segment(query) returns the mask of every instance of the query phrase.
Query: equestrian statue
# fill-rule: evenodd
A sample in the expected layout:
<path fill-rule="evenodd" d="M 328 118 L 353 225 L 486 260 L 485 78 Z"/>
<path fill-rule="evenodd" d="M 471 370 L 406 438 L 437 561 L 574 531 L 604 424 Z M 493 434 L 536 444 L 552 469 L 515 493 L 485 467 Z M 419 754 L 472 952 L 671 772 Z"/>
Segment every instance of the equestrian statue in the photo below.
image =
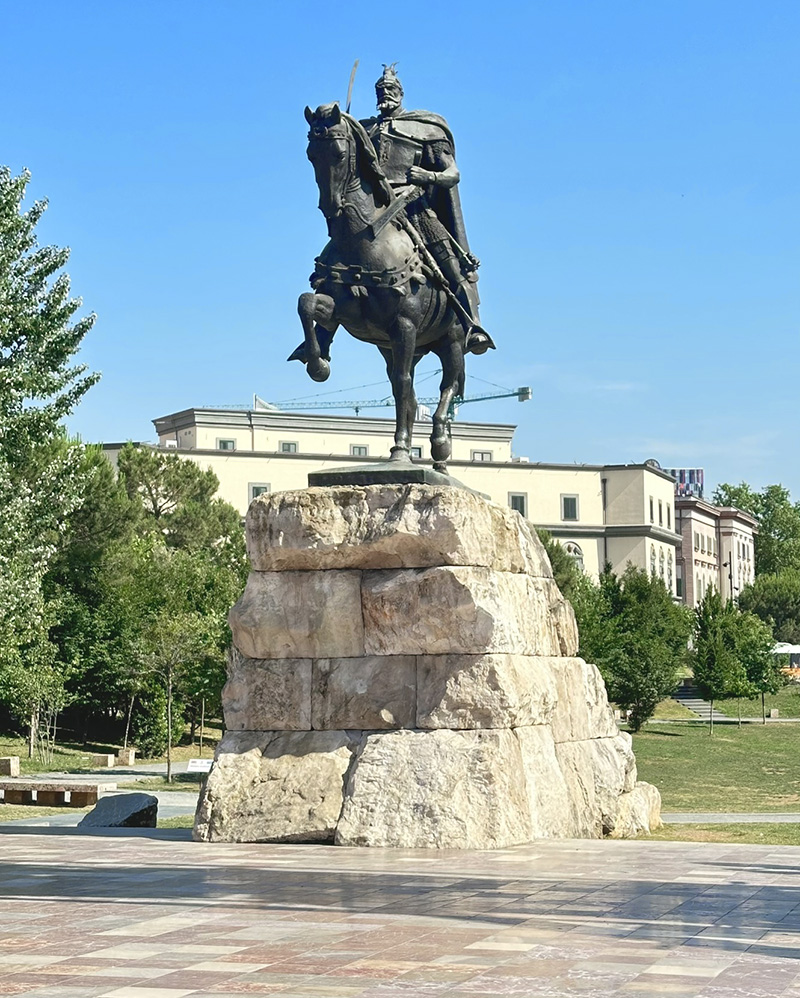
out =
<path fill-rule="evenodd" d="M 436 354 L 442 365 L 439 403 L 432 418 L 431 450 L 434 470 L 444 473 L 451 449 L 447 415 L 453 399 L 464 395 L 464 353 L 482 354 L 495 345 L 478 321 L 477 260 L 469 251 L 457 187 L 460 177 L 456 164 L 453 136 L 444 118 L 427 111 L 408 111 L 402 107 L 403 89 L 392 65 L 386 66 L 376 85 L 378 116 L 360 122 L 334 103 L 304 109 L 309 128 L 308 153 L 320 192 L 319 207 L 327 221 L 329 241 L 317 259 L 310 279 L 313 292 L 300 295 L 298 307 L 305 340 L 288 359 L 305 362 L 311 379 L 322 382 L 329 377 L 330 345 L 339 324 L 356 338 L 376 345 L 384 358 L 395 401 L 396 423 L 391 462 L 410 462 L 410 445 L 416 410 L 413 377 L 417 362 L 428 353 Z"/>

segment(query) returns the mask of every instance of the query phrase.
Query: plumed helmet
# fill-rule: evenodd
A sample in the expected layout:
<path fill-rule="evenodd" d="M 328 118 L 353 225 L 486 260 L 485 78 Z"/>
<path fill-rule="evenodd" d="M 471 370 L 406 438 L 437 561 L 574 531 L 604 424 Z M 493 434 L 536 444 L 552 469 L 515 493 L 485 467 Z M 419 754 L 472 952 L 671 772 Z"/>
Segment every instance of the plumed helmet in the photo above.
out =
<path fill-rule="evenodd" d="M 375 84 L 376 93 L 385 92 L 390 92 L 402 98 L 404 94 L 403 88 L 395 70 L 396 62 L 390 65 L 384 64 L 383 72 Z"/>

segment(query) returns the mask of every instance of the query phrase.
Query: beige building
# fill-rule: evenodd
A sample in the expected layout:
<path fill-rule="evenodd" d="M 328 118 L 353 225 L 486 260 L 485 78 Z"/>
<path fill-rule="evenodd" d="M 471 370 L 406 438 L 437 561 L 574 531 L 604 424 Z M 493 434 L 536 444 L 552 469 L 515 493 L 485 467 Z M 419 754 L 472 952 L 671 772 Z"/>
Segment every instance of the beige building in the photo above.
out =
<path fill-rule="evenodd" d="M 675 530 L 673 479 L 653 461 L 628 465 L 575 465 L 534 463 L 512 454 L 513 425 L 458 422 L 452 424 L 453 457 L 448 466 L 452 475 L 470 487 L 513 509 L 557 538 L 586 573 L 596 578 L 606 561 L 619 573 L 630 563 L 662 578 L 670 591 L 675 595 L 677 554 L 680 537 Z M 262 410 L 191 408 L 154 420 L 159 445 L 214 471 L 220 481 L 219 494 L 243 514 L 254 497 L 263 492 L 306 488 L 309 472 L 388 459 L 394 424 L 392 419 Z M 430 420 L 415 423 L 414 460 L 429 461 Z M 111 455 L 120 445 L 108 445 Z"/>
<path fill-rule="evenodd" d="M 718 507 L 699 498 L 675 498 L 676 525 L 682 539 L 678 563 L 678 593 L 686 604 L 693 607 L 698 605 L 711 587 L 717 590 L 724 600 L 737 598 L 742 589 L 754 580 L 754 536 L 757 531 L 757 521 L 750 515 L 733 507 Z"/>

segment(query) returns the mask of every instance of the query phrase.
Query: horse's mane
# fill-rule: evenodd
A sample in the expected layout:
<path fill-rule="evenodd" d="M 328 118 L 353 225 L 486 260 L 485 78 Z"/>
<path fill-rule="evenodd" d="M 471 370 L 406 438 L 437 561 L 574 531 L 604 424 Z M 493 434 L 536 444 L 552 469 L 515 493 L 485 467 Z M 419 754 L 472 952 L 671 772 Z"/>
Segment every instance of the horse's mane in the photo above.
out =
<path fill-rule="evenodd" d="M 388 205 L 394 198 L 393 192 L 379 163 L 374 146 L 365 128 L 357 119 L 342 111 L 342 119 L 346 121 L 355 137 L 358 157 L 359 171 L 372 187 L 373 194 L 378 205 Z"/>

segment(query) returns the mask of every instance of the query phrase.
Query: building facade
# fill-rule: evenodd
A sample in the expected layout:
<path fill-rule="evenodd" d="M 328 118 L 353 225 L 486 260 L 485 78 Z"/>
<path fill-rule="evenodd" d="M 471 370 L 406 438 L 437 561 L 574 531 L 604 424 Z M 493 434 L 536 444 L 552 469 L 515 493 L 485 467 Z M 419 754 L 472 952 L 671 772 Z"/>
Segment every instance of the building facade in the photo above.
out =
<path fill-rule="evenodd" d="M 512 456 L 513 424 L 453 422 L 452 427 L 453 456 L 448 465 L 451 474 L 466 485 L 515 510 L 537 526 L 546 528 L 566 549 L 583 571 L 596 578 L 606 563 L 619 573 L 630 563 L 662 578 L 671 593 L 676 594 L 679 535 L 676 531 L 673 479 L 653 461 L 627 465 L 575 465 L 534 463 Z M 251 500 L 263 492 L 306 488 L 309 472 L 388 459 L 393 436 L 393 419 L 273 411 L 191 408 L 154 420 L 159 445 L 214 471 L 220 481 L 219 495 L 244 514 Z M 429 461 L 430 420 L 416 422 L 414 460 Z M 107 445 L 111 458 L 120 445 Z"/>
<path fill-rule="evenodd" d="M 724 600 L 736 599 L 743 588 L 754 580 L 754 536 L 757 531 L 757 521 L 750 515 L 733 507 L 719 507 L 698 498 L 675 497 L 676 526 L 681 536 L 678 566 L 678 593 L 686 604 L 692 607 L 697 606 L 711 587 L 717 590 Z"/>

